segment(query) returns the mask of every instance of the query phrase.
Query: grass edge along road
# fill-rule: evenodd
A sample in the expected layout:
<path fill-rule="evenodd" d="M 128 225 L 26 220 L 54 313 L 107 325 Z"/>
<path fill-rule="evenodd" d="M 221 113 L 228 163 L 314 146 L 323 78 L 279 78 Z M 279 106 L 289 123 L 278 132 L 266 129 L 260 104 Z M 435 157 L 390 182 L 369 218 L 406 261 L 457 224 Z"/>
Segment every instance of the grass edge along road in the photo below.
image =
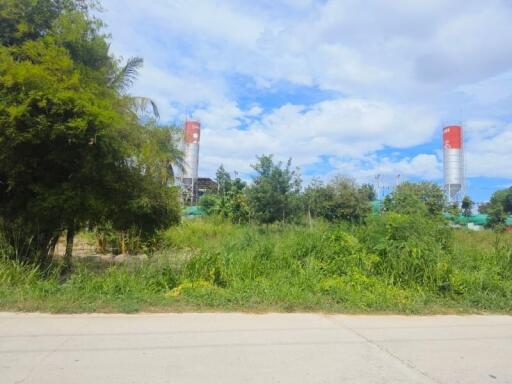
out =
<path fill-rule="evenodd" d="M 378 255 L 368 252 L 368 238 L 385 223 L 376 223 L 369 223 L 363 231 L 319 224 L 311 230 L 300 226 L 271 227 L 235 226 L 229 223 L 207 220 L 186 223 L 164 235 L 168 246 L 152 255 L 148 261 L 140 264 L 116 265 L 100 271 L 91 270 L 90 266 L 78 263 L 76 271 L 63 283 L 56 270 L 47 275 L 31 267 L 5 261 L 1 270 L 1 308 L 6 309 L 63 312 L 116 312 L 202 310 L 297 311 L 425 313 L 492 311 L 510 312 L 510 289 L 507 255 L 509 242 L 503 241 L 500 249 L 496 249 L 494 233 L 451 232 L 445 229 L 437 235 L 424 228 L 415 228 L 424 234 L 419 240 L 424 242 L 431 236 L 454 236 L 453 240 L 435 248 L 428 244 L 417 244 L 408 251 L 399 237 L 390 241 L 384 254 L 389 260 L 382 262 Z M 432 253 L 414 259 L 414 255 L 427 250 Z M 404 226 L 410 231 L 411 222 L 404 222 Z M 391 254 L 394 248 L 398 249 L 397 254 Z"/>
<path fill-rule="evenodd" d="M 0 263 L 0 310 L 59 312 L 100 312 L 233 311 L 317 311 L 347 313 L 415 313 L 420 314 L 493 312 L 510 313 L 512 306 L 512 239 L 509 234 L 497 235 L 491 232 L 473 232 L 450 229 L 436 222 L 395 214 L 387 214 L 369 219 L 365 225 L 341 226 L 316 222 L 313 227 L 290 225 L 257 226 L 232 224 L 222 220 L 208 219 L 189 221 L 162 234 L 162 246 L 144 262 L 102 266 L 76 261 L 74 272 L 63 280 L 58 265 L 46 270 L 4 259 Z"/>

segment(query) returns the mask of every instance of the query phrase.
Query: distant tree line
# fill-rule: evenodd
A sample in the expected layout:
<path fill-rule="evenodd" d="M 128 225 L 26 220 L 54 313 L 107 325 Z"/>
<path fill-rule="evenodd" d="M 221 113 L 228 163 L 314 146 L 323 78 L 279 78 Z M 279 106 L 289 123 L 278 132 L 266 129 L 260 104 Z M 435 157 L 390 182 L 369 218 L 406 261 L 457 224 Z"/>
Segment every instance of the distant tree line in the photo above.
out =
<path fill-rule="evenodd" d="M 232 177 L 221 164 L 216 174 L 217 190 L 212 190 L 201 198 L 199 203 L 208 215 L 220 215 L 237 223 L 252 221 L 267 224 L 277 222 L 292 223 L 306 220 L 310 223 L 315 219 L 322 219 L 332 223 L 341 222 L 362 223 L 371 212 L 394 212 L 400 214 L 424 218 L 439 219 L 446 213 L 449 217 L 472 216 L 475 204 L 469 196 L 464 196 L 460 203 L 449 203 L 443 190 L 439 185 L 431 182 L 404 182 L 396 186 L 393 191 L 385 196 L 382 201 L 376 203 L 377 194 L 372 184 L 359 184 L 349 177 L 338 175 L 326 182 L 314 179 L 304 186 L 298 169 L 292 169 L 291 159 L 285 163 L 274 160 L 273 155 L 257 156 L 257 162 L 252 165 L 254 172 L 253 181 L 248 184 L 238 177 Z M 512 187 L 494 192 L 490 202 L 479 206 L 479 212 L 489 215 L 487 226 L 499 230 L 504 228 L 507 217 L 512 214 Z"/>
<path fill-rule="evenodd" d="M 253 183 L 247 184 L 238 177 L 234 178 L 221 165 L 216 174 L 217 190 L 212 190 L 201 198 L 199 203 L 208 214 L 217 214 L 237 222 L 246 222 L 250 220 L 265 224 L 277 222 L 296 222 L 305 219 L 309 222 L 320 218 L 330 222 L 341 222 L 362 223 L 372 211 L 372 203 L 377 197 L 373 185 L 369 184 L 358 185 L 352 178 L 337 176 L 327 182 L 315 179 L 303 188 L 301 177 L 298 169 L 292 169 L 291 159 L 285 163 L 275 161 L 272 155 L 257 156 L 257 162 L 251 166 L 254 170 Z M 386 196 L 381 207 L 375 207 L 380 210 L 427 217 L 440 217 L 447 205 L 444 192 L 438 185 L 428 182 L 412 183 L 406 182 L 399 185 L 393 192 Z"/>

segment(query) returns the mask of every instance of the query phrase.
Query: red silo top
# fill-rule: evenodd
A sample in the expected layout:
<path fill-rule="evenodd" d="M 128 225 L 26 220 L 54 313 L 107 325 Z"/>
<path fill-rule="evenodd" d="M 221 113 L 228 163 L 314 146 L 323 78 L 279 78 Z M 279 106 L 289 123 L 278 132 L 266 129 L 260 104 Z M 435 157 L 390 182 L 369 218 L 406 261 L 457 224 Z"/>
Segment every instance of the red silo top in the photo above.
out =
<path fill-rule="evenodd" d="M 458 125 L 454 125 L 443 128 L 443 147 L 446 149 L 458 149 L 462 148 L 462 127 Z"/>
<path fill-rule="evenodd" d="M 200 123 L 197 121 L 187 121 L 185 122 L 184 133 L 184 139 L 187 144 L 195 144 L 199 143 L 200 135 Z"/>

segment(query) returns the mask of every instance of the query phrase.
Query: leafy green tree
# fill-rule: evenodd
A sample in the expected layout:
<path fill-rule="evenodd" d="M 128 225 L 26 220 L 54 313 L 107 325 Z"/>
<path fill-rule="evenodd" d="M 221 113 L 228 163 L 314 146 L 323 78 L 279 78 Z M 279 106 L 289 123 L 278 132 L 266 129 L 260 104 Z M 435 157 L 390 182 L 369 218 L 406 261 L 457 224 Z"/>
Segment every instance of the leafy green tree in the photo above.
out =
<path fill-rule="evenodd" d="M 472 211 L 474 204 L 474 203 L 469 196 L 464 196 L 464 197 L 461 203 L 462 212 L 464 216 L 469 217 L 472 215 Z"/>
<path fill-rule="evenodd" d="M 258 157 L 258 162 L 252 166 L 257 174 L 253 179 L 253 183 L 248 190 L 248 202 L 257 221 L 267 224 L 279 221 L 285 222 L 290 221 L 297 217 L 301 211 L 300 206 L 300 194 L 301 180 L 298 171 L 291 168 L 291 158 L 285 165 L 281 162 L 275 163 L 272 155 L 263 155 Z"/>
<path fill-rule="evenodd" d="M 359 222 L 363 221 L 371 211 L 370 202 L 373 196 L 368 185 L 359 187 L 353 179 L 339 176 L 326 184 L 318 180 L 313 180 L 304 191 L 304 198 L 306 210 L 309 220 L 312 218 L 320 217 L 332 222 L 344 221 Z"/>
<path fill-rule="evenodd" d="M 487 214 L 490 206 L 490 202 L 486 202 L 478 205 L 478 212 L 481 214 Z"/>
<path fill-rule="evenodd" d="M 227 172 L 222 164 L 221 164 L 217 171 L 216 172 L 216 178 L 215 178 L 218 188 L 218 193 L 219 195 L 224 197 L 229 190 L 230 192 L 232 180 L 231 179 L 231 175 Z"/>
<path fill-rule="evenodd" d="M 0 45 L 5 46 L 20 45 L 26 41 L 35 40 L 53 32 L 54 24 L 64 13 L 68 14 L 75 11 L 81 11 L 81 14 L 85 14 L 88 9 L 95 8 L 95 4 L 90 1 L 56 0 L 1 0 L 0 6 Z"/>
<path fill-rule="evenodd" d="M 138 225 L 141 230 L 150 232 L 177 220 L 178 205 L 175 191 L 163 186 L 160 173 L 156 171 L 161 162 L 152 162 L 142 154 L 146 140 L 157 142 L 152 132 L 148 132 L 133 109 L 133 100 L 122 91 L 122 72 L 129 78 L 138 65 L 131 65 L 129 72 L 109 55 L 107 38 L 100 32 L 101 22 L 91 17 L 87 11 L 87 2 L 77 1 L 22 0 L 18 3 L 13 1 L 1 2 L 0 18 L 9 18 L 14 8 L 12 28 L 2 32 L 0 51 L 0 218 L 9 241 L 17 251 L 17 257 L 42 263 L 50 261 L 57 240 L 63 230 L 67 231 L 66 261 L 70 263 L 74 232 L 85 224 L 94 225 L 102 221 L 111 220 L 121 228 Z M 32 16 L 43 18 L 32 24 Z M 49 7 L 46 12 L 39 12 L 39 7 Z"/>
<path fill-rule="evenodd" d="M 65 49 L 56 45 L 48 38 L 35 41 L 27 41 L 21 46 L 0 49 L 0 148 L 0 167 L 2 215 L 11 228 L 23 233 L 22 229 L 27 228 L 30 233 L 22 235 L 38 249 L 37 261 L 42 261 L 47 258 L 51 246 L 64 226 L 71 237 L 77 224 L 86 220 L 84 213 L 96 211 L 98 201 L 91 207 L 92 200 L 85 201 L 86 189 L 94 189 L 103 174 L 103 169 L 96 173 L 96 165 L 105 161 L 104 168 L 124 159 L 120 151 L 128 150 L 127 145 L 116 140 L 115 130 L 122 129 L 119 124 L 123 119 L 121 115 L 115 113 L 115 97 L 107 91 L 103 94 L 96 89 L 94 84 L 83 79 Z M 113 145 L 119 150 L 111 154 L 107 153 Z"/>
<path fill-rule="evenodd" d="M 353 179 L 337 176 L 326 186 L 325 201 L 323 205 L 321 215 L 328 220 L 334 222 L 341 220 L 355 222 L 361 222 L 369 214 L 371 210 L 368 190 L 359 188 Z"/>
<path fill-rule="evenodd" d="M 487 225 L 490 228 L 500 231 L 504 229 L 506 223 L 507 215 L 512 214 L 512 187 L 496 191 L 495 191 L 491 197 L 490 202 L 479 205 L 479 212 L 488 215 L 489 219 Z"/>
<path fill-rule="evenodd" d="M 498 231 L 504 230 L 506 222 L 507 215 L 512 214 L 512 187 L 509 188 L 500 190 L 493 193 L 489 202 L 480 206 L 479 209 L 480 212 L 488 214 L 489 218 L 487 226 Z"/>
<path fill-rule="evenodd" d="M 373 185 L 368 183 L 364 183 L 366 184 L 362 184 L 359 188 L 360 193 L 367 198 L 368 201 L 374 201 L 376 198 L 377 197 L 375 189 Z"/>
<path fill-rule="evenodd" d="M 322 181 L 318 179 L 313 179 L 310 183 L 305 189 L 303 195 L 304 205 L 308 219 L 309 224 L 312 225 L 312 219 L 320 217 L 327 211 L 326 206 L 327 202 L 333 196 L 328 190 Z"/>
<path fill-rule="evenodd" d="M 251 211 L 249 206 L 249 202 L 246 194 L 241 191 L 237 192 L 235 190 L 231 190 L 228 202 L 228 216 L 232 222 L 240 224 L 248 221 L 251 215 Z"/>
<path fill-rule="evenodd" d="M 240 223 L 247 222 L 249 219 L 251 211 L 250 211 L 248 199 L 246 194 L 246 190 L 247 184 L 242 180 L 238 177 L 233 178 L 235 179 L 231 179 L 230 188 L 226 195 L 227 201 L 227 205 L 228 217 L 235 223 Z"/>
<path fill-rule="evenodd" d="M 239 177 L 235 177 L 231 182 L 229 191 L 237 193 L 241 193 L 242 192 L 246 189 L 247 185 L 247 183 L 240 178 Z"/>
<path fill-rule="evenodd" d="M 246 183 L 236 176 L 234 180 L 221 164 L 216 173 L 216 181 L 219 188 L 213 193 L 209 193 L 201 197 L 198 204 L 203 208 L 208 215 L 218 215 L 229 219 L 235 223 L 240 223 L 245 222 L 249 219 L 250 211 L 245 193 Z"/>
<path fill-rule="evenodd" d="M 384 199 L 384 207 L 385 211 L 398 213 L 402 214 L 424 216 L 422 215 L 427 215 L 428 211 L 427 207 L 421 200 L 413 191 L 406 189 L 401 190 L 390 193 Z"/>
<path fill-rule="evenodd" d="M 219 214 L 220 199 L 219 195 L 211 193 L 209 195 L 208 193 L 203 195 L 199 198 L 198 204 L 204 211 L 207 215 L 214 215 Z"/>
<path fill-rule="evenodd" d="M 406 182 L 399 185 L 391 194 L 387 195 L 384 201 L 384 206 L 387 211 L 391 211 L 399 213 L 421 215 L 427 214 L 431 216 L 439 216 L 442 212 L 446 204 L 446 199 L 443 190 L 436 184 L 429 182 L 420 182 L 418 183 Z"/>
<path fill-rule="evenodd" d="M 450 203 L 446 209 L 447 213 L 453 217 L 457 218 L 462 214 L 461 209 L 457 203 Z"/>
<path fill-rule="evenodd" d="M 137 160 L 140 164 L 142 172 L 160 181 L 162 185 L 169 186 L 173 184 L 177 169 L 183 170 L 184 164 L 184 157 L 183 153 L 179 147 L 179 137 L 181 133 L 180 129 L 174 126 L 166 126 L 158 125 L 156 119 L 150 119 L 144 124 L 140 137 L 141 141 L 138 153 Z"/>
<path fill-rule="evenodd" d="M 488 221 L 487 226 L 496 230 L 501 231 L 505 229 L 506 220 L 507 218 L 507 214 L 501 204 L 495 204 L 490 205 L 487 211 L 488 215 Z"/>
<path fill-rule="evenodd" d="M 512 214 L 512 187 L 504 189 L 500 190 L 499 190 L 493 193 L 490 202 L 491 205 L 501 205 L 505 213 L 510 214 Z"/>

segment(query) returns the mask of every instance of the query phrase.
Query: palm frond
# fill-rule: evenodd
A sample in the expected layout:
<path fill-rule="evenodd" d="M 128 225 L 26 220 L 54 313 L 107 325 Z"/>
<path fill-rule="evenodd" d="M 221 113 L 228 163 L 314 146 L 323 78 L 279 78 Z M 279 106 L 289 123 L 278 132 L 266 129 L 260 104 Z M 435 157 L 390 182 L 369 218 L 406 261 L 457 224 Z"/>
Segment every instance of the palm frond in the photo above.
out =
<path fill-rule="evenodd" d="M 112 77 L 109 82 L 109 86 L 118 90 L 121 92 L 125 92 L 132 85 L 138 74 L 143 65 L 143 59 L 139 57 L 133 57 L 128 59 L 125 65 L 116 73 Z"/>
<path fill-rule="evenodd" d="M 157 120 L 160 117 L 158 108 L 155 102 L 151 98 L 137 96 L 129 97 L 130 102 L 130 106 L 133 112 L 140 116 L 147 115 L 148 110 L 152 110 L 151 111 L 153 115 Z"/>

